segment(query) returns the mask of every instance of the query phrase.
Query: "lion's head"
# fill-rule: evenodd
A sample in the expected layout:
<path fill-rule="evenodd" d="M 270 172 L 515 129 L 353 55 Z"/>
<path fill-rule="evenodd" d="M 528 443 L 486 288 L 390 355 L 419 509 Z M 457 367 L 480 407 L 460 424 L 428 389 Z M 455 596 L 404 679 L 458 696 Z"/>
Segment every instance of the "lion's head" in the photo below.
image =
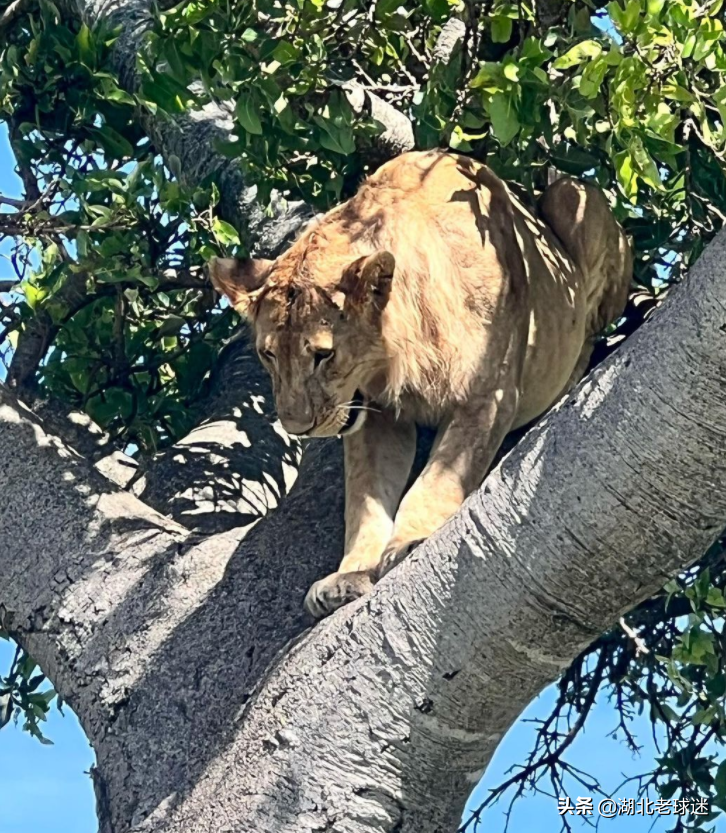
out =
<path fill-rule="evenodd" d="M 278 417 L 288 434 L 321 437 L 350 433 L 360 428 L 365 420 L 370 391 L 385 375 L 387 360 L 381 333 L 381 318 L 390 293 L 395 265 L 394 257 L 387 251 L 378 251 L 346 263 L 333 259 L 339 264 L 331 270 L 331 259 L 326 257 L 325 270 L 317 269 L 309 249 L 300 258 L 293 250 L 277 260 L 215 258 L 209 263 L 210 276 L 215 287 L 251 325 L 259 358 L 271 376 Z"/>

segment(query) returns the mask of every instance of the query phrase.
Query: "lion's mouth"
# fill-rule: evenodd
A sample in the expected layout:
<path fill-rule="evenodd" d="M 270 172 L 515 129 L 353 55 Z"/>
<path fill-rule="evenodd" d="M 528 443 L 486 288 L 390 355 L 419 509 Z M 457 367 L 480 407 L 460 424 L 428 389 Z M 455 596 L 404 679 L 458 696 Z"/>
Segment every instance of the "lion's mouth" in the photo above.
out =
<path fill-rule="evenodd" d="M 365 399 L 360 390 L 357 390 L 348 408 L 348 415 L 346 421 L 339 431 L 339 435 L 348 433 L 361 427 L 366 417 L 366 410 L 364 409 Z"/>

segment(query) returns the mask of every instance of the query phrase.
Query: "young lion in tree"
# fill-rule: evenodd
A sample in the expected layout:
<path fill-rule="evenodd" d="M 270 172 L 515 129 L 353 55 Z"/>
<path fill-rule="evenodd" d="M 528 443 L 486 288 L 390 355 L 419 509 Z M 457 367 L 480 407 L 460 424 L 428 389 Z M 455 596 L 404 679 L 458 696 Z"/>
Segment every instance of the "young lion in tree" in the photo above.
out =
<path fill-rule="evenodd" d="M 365 182 L 354 197 L 310 225 L 289 250 L 275 261 L 215 259 L 209 264 L 213 283 L 251 323 L 260 359 L 271 375 L 279 420 L 290 434 L 312 437 L 343 436 L 346 473 L 345 552 L 338 571 L 312 585 L 304 603 L 311 614 L 320 618 L 369 590 L 375 581 L 455 513 L 467 496 L 480 485 L 506 433 L 537 418 L 582 377 L 591 354 L 594 336 L 623 313 L 632 272 L 632 256 L 625 236 L 600 190 L 569 178 L 557 180 L 540 198 L 536 215 L 526 208 L 492 171 L 468 158 L 441 152 L 411 152 L 387 163 Z M 417 423 L 438 428 L 427 466 L 402 499 L 414 456 Z"/>

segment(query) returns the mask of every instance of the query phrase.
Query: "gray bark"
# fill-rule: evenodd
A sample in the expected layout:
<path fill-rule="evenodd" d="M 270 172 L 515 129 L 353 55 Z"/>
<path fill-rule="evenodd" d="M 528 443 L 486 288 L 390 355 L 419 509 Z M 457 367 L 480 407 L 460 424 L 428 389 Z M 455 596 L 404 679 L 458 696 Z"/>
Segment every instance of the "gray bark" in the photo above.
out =
<path fill-rule="evenodd" d="M 304 454 L 300 478 L 278 510 L 245 533 L 238 530 L 200 539 L 155 514 L 129 494 L 117 492 L 84 462 L 55 444 L 5 392 L 0 409 L 0 476 L 4 489 L 0 512 L 0 610 L 5 626 L 29 647 L 77 712 L 98 754 L 97 789 L 103 831 L 335 831 L 341 833 L 430 833 L 454 830 L 468 792 L 480 776 L 499 740 L 528 701 L 619 616 L 701 555 L 717 536 L 726 520 L 726 353 L 726 233 L 709 246 L 687 281 L 628 342 L 526 436 L 451 522 L 380 583 L 373 593 L 310 630 L 301 603 L 309 582 L 332 567 L 340 551 L 341 483 L 339 445 L 322 441 Z"/>
<path fill-rule="evenodd" d="M 268 375 L 261 366 L 255 351 L 250 349 L 246 339 L 239 339 L 224 351 L 212 385 L 212 394 L 204 404 L 205 418 L 188 436 L 158 455 L 131 484 L 132 491 L 150 505 L 169 515 L 190 529 L 209 533 L 249 526 L 278 505 L 294 481 L 301 456 L 300 443 L 274 427 L 269 406 L 271 395 Z"/>

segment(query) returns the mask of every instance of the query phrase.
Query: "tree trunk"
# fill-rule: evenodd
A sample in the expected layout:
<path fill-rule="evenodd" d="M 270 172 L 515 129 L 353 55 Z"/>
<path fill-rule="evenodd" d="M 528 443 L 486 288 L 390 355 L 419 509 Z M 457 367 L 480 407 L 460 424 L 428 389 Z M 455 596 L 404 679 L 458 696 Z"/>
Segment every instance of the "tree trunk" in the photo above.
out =
<path fill-rule="evenodd" d="M 636 335 L 525 437 L 451 522 L 380 583 L 373 593 L 310 630 L 301 605 L 308 583 L 333 567 L 341 546 L 340 446 L 333 442 L 312 443 L 291 493 L 277 511 L 248 530 L 196 537 L 111 485 L 86 463 L 46 436 L 30 414 L 3 391 L 0 409 L 0 474 L 4 488 L 0 521 L 0 612 L 5 626 L 32 652 L 76 711 L 99 757 L 96 779 L 102 832 L 335 831 L 346 833 L 454 831 L 465 801 L 505 731 L 533 696 L 557 676 L 588 643 L 675 572 L 697 559 L 716 538 L 726 520 L 726 356 L 722 345 L 726 328 L 726 233 L 709 246 L 687 281 Z"/>

